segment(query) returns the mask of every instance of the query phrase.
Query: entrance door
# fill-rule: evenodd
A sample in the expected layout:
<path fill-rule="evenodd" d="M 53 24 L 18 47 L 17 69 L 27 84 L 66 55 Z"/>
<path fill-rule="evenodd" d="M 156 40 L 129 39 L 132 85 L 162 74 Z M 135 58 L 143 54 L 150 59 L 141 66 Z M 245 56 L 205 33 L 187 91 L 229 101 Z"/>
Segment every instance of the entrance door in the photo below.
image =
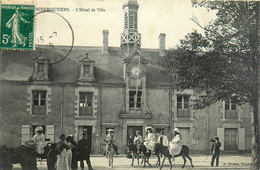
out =
<path fill-rule="evenodd" d="M 182 144 L 185 145 L 189 146 L 190 144 L 190 128 L 189 127 L 185 128 L 181 127 L 182 128 L 179 128 L 182 140 Z"/>
<path fill-rule="evenodd" d="M 87 130 L 87 139 L 91 140 L 90 141 L 90 145 L 91 151 L 92 153 L 92 126 L 79 126 L 78 129 L 78 135 L 79 133 L 78 137 L 78 141 L 80 139 L 84 131 Z"/>
<path fill-rule="evenodd" d="M 225 150 L 236 150 L 238 149 L 237 142 L 237 129 L 235 128 L 225 128 L 224 135 L 225 133 L 224 140 L 225 145 Z"/>
<path fill-rule="evenodd" d="M 137 130 L 139 130 L 141 134 L 142 138 L 143 136 L 143 126 L 127 126 L 127 143 L 129 139 L 130 134 L 131 135 L 135 136 Z"/>

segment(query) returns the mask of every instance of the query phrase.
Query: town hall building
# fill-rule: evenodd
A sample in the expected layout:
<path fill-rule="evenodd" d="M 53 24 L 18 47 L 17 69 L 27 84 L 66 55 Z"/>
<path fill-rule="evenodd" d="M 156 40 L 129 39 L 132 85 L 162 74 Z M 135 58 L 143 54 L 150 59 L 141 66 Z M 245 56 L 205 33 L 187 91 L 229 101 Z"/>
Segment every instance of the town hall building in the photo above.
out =
<path fill-rule="evenodd" d="M 7 146 L 18 146 L 30 140 L 34 134 L 34 130 L 39 124 L 43 127 L 45 136 L 52 142 L 59 142 L 59 136 L 63 133 L 67 135 L 73 134 L 78 141 L 84 129 L 88 129 L 88 137 L 91 141 L 91 149 L 93 154 L 102 153 L 104 149 L 103 141 L 106 137 L 107 129 L 114 129 L 120 153 L 126 153 L 126 146 L 129 135 L 134 134 L 136 130 L 140 130 L 143 136 L 145 135 L 145 126 L 152 126 L 157 137 L 162 129 L 170 141 L 173 137 L 173 128 L 178 127 L 182 136 L 183 144 L 188 145 L 192 153 L 209 153 L 210 147 L 210 139 L 218 135 L 222 144 L 221 150 L 225 152 L 251 151 L 251 113 L 248 105 L 237 105 L 235 101 L 221 101 L 201 110 L 196 110 L 191 106 L 194 101 L 200 98 L 195 89 L 187 89 L 179 92 L 172 84 L 172 77 L 163 73 L 163 58 L 166 54 L 165 43 L 166 34 L 160 33 L 158 41 L 159 49 L 141 49 L 141 39 L 141 35 L 138 31 L 138 10 L 139 6 L 137 0 L 130 0 L 123 5 L 124 18 L 124 25 L 121 37 L 121 47 L 109 47 L 109 30 L 103 30 L 103 47 L 74 47 L 68 56 L 60 62 L 53 65 L 47 57 L 53 50 L 45 46 L 37 46 L 35 51 L 0 51 L 0 125 L 0 145 L 7 144 Z M 40 55 L 39 51 L 46 51 Z"/>

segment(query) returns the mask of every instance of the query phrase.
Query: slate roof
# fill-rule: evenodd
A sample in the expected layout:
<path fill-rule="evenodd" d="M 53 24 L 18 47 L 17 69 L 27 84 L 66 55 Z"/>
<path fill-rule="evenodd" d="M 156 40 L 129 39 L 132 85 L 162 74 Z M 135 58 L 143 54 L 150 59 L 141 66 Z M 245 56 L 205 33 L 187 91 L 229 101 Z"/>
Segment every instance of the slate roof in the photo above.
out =
<path fill-rule="evenodd" d="M 102 55 L 102 47 L 77 47 L 73 47 L 73 48 L 70 54 L 62 61 L 56 64 L 51 64 L 51 78 L 52 82 L 69 83 L 75 83 L 79 75 L 79 67 L 80 61 L 86 57 L 86 53 L 88 53 L 88 58 L 94 61 L 94 75 L 98 83 L 124 83 L 123 74 L 123 60 L 125 57 L 123 53 L 120 48 L 114 47 L 109 47 L 109 55 Z M 0 51 L 0 80 L 19 81 L 28 81 L 29 77 L 33 74 L 33 59 L 36 56 L 40 56 L 40 51 L 43 56 L 49 55 L 55 51 L 46 46 L 37 46 L 35 51 L 10 51 L 6 50 Z M 162 60 L 157 49 L 140 49 L 141 53 L 143 57 L 150 61 L 147 66 L 147 84 L 154 85 L 168 85 L 170 82 L 170 78 L 166 75 L 161 72 L 162 68 L 160 64 Z M 65 48 L 69 49 L 69 47 L 57 47 L 60 48 Z"/>

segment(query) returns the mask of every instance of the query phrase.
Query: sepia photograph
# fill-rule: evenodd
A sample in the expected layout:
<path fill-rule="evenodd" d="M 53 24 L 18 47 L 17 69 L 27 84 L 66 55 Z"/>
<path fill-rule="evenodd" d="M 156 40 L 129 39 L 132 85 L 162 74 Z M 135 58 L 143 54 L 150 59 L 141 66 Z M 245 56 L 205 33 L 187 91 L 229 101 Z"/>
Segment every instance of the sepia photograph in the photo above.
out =
<path fill-rule="evenodd" d="M 260 1 L 242 0 L 92 0 L 0 0 L 0 152 L 0 170 L 106 170 L 110 169 L 123 170 L 159 169 L 222 170 L 260 170 L 260 72 L 260 37 Z"/>

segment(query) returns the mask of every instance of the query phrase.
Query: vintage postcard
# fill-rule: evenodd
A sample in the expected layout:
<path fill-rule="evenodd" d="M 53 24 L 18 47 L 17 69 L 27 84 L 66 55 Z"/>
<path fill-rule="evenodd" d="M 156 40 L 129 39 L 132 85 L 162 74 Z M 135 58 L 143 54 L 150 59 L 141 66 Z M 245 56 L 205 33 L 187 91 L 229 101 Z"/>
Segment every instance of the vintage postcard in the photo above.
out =
<path fill-rule="evenodd" d="M 257 148 L 259 144 L 259 122 L 257 115 L 258 89 L 256 85 L 259 80 L 254 76 L 260 74 L 251 70 L 258 70 L 257 57 L 259 53 L 259 1 L 212 1 L 166 0 L 40 0 L 0 0 L 0 156 L 0 168 L 29 169 L 84 169 L 84 168 L 100 170 L 112 168 L 120 170 L 137 169 L 183 169 L 259 169 L 259 154 Z"/>

